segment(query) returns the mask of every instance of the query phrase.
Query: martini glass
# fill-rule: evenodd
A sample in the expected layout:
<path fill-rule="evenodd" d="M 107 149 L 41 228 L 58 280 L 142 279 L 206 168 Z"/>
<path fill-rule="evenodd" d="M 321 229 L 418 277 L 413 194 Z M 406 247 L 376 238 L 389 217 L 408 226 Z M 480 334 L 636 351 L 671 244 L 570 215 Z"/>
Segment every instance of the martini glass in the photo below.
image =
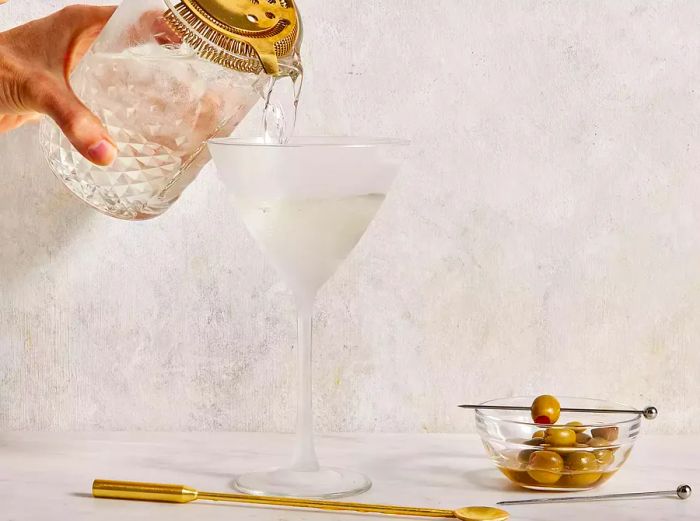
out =
<path fill-rule="evenodd" d="M 318 289 L 329 279 L 362 237 L 383 202 L 398 171 L 399 153 L 405 143 L 396 140 L 349 138 L 299 138 L 283 144 L 270 144 L 263 141 L 230 138 L 209 140 L 209 147 L 219 174 L 248 229 L 293 292 L 298 309 L 298 399 L 296 449 L 290 467 L 241 475 L 236 481 L 236 488 L 245 493 L 260 495 L 335 498 L 362 493 L 371 487 L 371 481 L 361 473 L 319 465 L 314 446 L 312 399 L 312 309 Z"/>

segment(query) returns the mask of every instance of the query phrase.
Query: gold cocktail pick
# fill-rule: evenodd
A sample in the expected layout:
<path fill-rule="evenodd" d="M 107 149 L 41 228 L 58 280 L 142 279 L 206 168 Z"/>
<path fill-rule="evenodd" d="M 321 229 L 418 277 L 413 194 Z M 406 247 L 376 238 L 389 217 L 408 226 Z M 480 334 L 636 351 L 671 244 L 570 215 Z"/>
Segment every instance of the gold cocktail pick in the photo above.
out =
<path fill-rule="evenodd" d="M 100 480 L 93 481 L 92 494 L 97 498 L 119 499 L 179 503 L 187 503 L 198 500 L 220 501 L 249 504 L 312 509 L 328 511 L 346 511 L 404 516 L 439 518 L 454 518 L 464 521 L 505 521 L 509 519 L 509 515 L 506 511 L 492 507 L 466 507 L 454 510 L 342 502 L 287 497 L 259 496 L 199 491 L 193 488 L 181 485 Z"/>

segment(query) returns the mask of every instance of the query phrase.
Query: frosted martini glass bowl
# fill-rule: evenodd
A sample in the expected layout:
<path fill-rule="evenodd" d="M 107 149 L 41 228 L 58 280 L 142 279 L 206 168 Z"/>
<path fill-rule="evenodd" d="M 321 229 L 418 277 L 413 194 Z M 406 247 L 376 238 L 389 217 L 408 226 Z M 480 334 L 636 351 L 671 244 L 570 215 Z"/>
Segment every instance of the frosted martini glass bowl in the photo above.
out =
<path fill-rule="evenodd" d="M 361 238 L 382 204 L 399 169 L 400 154 L 406 141 L 366 138 L 297 137 L 284 144 L 270 144 L 262 141 L 231 138 L 210 140 L 209 147 L 219 175 L 250 232 L 295 296 L 298 312 L 298 408 L 296 449 L 290 467 L 242 475 L 236 480 L 236 488 L 245 493 L 263 495 L 334 498 L 362 493 L 371 487 L 371 480 L 355 471 L 320 466 L 314 448 L 313 428 L 311 359 L 312 353 L 312 308 L 318 290 L 330 278 Z"/>

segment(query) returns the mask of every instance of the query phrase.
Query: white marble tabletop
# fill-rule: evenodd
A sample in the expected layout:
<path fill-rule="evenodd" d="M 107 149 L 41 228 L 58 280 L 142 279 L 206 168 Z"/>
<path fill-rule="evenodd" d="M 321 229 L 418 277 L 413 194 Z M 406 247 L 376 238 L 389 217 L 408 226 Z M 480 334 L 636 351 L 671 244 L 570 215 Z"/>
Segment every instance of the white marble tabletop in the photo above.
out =
<path fill-rule="evenodd" d="M 90 495 L 91 481 L 98 478 L 185 484 L 203 490 L 228 491 L 236 473 L 274 466 L 287 460 L 292 440 L 290 435 L 225 433 L 110 433 L 66 434 L 13 432 L 0 434 L 0 521 L 92 520 L 209 521 L 240 519 L 255 521 L 335 521 L 353 519 L 378 519 L 371 516 L 250 507 L 228 504 L 198 503 L 176 505 L 93 499 Z M 535 497 L 538 493 L 529 492 L 510 485 L 485 456 L 480 442 L 475 435 L 397 435 L 374 434 L 370 435 L 330 435 L 318 437 L 319 455 L 324 463 L 355 468 L 371 476 L 375 486 L 356 501 L 389 503 L 447 508 L 475 505 L 493 505 L 499 500 Z M 508 506 L 512 519 L 546 521 L 609 520 L 700 521 L 700 436 L 672 437 L 647 436 L 640 439 L 630 459 L 618 475 L 594 493 L 605 493 L 673 489 L 682 482 L 697 487 L 696 496 L 684 501 L 667 498 L 563 505 Z"/>

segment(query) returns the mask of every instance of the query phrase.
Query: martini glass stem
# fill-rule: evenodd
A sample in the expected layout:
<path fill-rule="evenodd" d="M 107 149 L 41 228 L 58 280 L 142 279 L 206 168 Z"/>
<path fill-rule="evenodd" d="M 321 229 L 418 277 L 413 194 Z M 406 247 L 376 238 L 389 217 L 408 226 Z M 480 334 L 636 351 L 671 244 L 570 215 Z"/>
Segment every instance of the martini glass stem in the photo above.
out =
<path fill-rule="evenodd" d="M 292 465 L 292 470 L 314 472 L 320 469 L 315 450 L 313 428 L 312 379 L 312 320 L 313 298 L 298 302 L 298 390 L 296 449 Z"/>

